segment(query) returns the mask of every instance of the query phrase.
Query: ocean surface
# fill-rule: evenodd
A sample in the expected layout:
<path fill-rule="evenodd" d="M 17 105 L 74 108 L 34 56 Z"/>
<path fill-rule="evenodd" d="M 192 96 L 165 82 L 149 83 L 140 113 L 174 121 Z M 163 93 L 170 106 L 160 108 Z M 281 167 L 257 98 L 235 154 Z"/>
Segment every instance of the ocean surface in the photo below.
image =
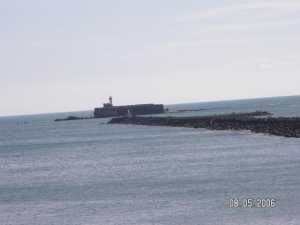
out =
<path fill-rule="evenodd" d="M 163 127 L 152 127 L 128 125 L 107 125 L 108 119 L 56 122 L 52 122 L 56 118 L 62 118 L 68 115 L 88 115 L 92 112 L 67 113 L 9 117 L 0 117 L 0 225 L 7 225 L 207 225 L 255 225 L 300 225 L 300 139 L 279 137 L 261 134 L 254 134 L 247 131 L 213 131 L 202 129 Z M 167 107 L 172 111 L 180 109 L 204 109 L 196 112 L 170 113 L 170 115 L 201 115 L 262 110 L 272 112 L 276 116 L 300 116 L 300 96 L 288 97 L 174 105 Z M 259 199 L 271 198 L 276 200 L 275 208 L 230 208 L 229 203 L 232 198 L 247 199 Z"/>

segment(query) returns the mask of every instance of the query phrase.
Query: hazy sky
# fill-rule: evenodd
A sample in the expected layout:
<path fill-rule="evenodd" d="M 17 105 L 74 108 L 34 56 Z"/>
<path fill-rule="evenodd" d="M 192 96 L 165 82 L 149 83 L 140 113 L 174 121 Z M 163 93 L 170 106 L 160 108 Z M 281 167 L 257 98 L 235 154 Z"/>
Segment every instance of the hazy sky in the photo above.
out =
<path fill-rule="evenodd" d="M 151 102 L 168 104 L 172 103 L 287 95 L 300 94 L 300 0 L 229 0 L 225 1 L 219 0 L 105 0 L 0 0 L 0 115 L 35 113 L 91 109 L 105 101 L 109 95 L 113 96 L 116 104 L 147 103 Z"/>

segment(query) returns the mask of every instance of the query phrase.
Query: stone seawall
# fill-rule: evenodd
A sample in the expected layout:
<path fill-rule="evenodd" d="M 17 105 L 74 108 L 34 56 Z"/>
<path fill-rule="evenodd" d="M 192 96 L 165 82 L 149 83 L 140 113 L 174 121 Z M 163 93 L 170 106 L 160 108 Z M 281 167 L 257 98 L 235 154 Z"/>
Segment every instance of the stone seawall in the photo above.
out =
<path fill-rule="evenodd" d="M 134 124 L 139 125 L 162 126 L 184 127 L 195 128 L 205 128 L 215 130 L 249 130 L 256 133 L 263 133 L 287 137 L 293 137 L 300 138 L 300 118 L 288 118 L 284 117 L 280 118 L 268 117 L 261 118 L 256 116 L 266 116 L 270 114 L 266 112 L 254 112 L 252 113 L 241 113 L 235 114 L 219 115 L 196 117 L 134 117 L 130 118 L 126 117 L 120 117 L 111 119 L 110 124 Z"/>

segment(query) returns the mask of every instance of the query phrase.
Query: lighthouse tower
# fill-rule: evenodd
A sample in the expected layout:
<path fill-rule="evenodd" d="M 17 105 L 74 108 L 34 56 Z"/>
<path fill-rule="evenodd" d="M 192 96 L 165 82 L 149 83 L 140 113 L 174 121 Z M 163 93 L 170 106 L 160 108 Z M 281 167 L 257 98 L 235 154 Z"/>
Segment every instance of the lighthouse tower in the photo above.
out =
<path fill-rule="evenodd" d="M 107 103 L 103 103 L 103 107 L 106 108 L 111 108 L 113 105 L 112 101 L 112 97 L 110 95 L 109 100 L 109 102 Z"/>

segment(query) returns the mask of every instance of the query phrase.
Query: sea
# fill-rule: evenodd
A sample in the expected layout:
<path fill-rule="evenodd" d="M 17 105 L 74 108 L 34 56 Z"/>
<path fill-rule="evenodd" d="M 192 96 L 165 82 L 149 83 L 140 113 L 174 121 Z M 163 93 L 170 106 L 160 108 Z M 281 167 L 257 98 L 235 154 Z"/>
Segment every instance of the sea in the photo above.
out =
<path fill-rule="evenodd" d="M 204 129 L 107 124 L 110 118 L 59 122 L 53 122 L 57 118 L 63 118 L 69 115 L 82 116 L 90 116 L 92 111 L 21 116 L 0 117 L 0 225 L 245 225 L 300 225 L 300 139 L 257 134 L 246 131 L 215 131 Z M 192 116 L 218 114 L 236 112 L 269 111 L 277 117 L 300 117 L 300 96 L 182 104 L 167 106 L 170 112 L 166 115 L 179 116 Z M 176 114 L 177 110 L 195 110 Z"/>

